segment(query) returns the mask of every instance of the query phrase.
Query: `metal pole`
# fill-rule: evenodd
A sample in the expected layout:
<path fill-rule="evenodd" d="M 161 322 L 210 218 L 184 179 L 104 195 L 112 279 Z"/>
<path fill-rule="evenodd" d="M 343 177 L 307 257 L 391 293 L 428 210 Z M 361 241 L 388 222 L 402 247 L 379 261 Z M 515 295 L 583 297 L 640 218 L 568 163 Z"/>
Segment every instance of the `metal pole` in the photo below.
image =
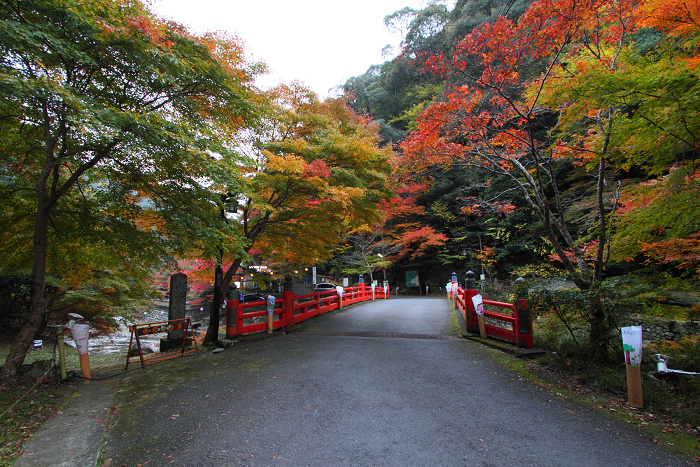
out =
<path fill-rule="evenodd" d="M 62 381 L 67 379 L 66 363 L 65 354 L 65 348 L 64 344 L 63 335 L 65 327 L 61 326 L 57 329 L 57 344 L 59 356 L 59 363 Z"/>

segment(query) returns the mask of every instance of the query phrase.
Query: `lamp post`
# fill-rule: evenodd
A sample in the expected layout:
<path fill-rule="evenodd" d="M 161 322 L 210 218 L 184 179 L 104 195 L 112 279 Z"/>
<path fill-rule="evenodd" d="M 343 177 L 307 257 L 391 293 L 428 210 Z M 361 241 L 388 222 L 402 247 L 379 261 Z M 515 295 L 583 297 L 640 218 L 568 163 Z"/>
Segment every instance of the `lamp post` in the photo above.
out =
<path fill-rule="evenodd" d="M 222 300 L 222 291 L 221 289 L 223 277 L 223 270 L 222 265 L 224 249 L 220 243 L 217 247 L 217 254 L 215 260 L 215 269 L 214 294 L 210 312 L 210 320 L 206 335 L 206 341 L 210 343 L 214 343 L 218 341 L 218 332 L 220 317 L 220 311 Z M 221 220 L 228 225 L 228 220 L 226 213 L 237 212 L 237 202 L 234 195 L 230 193 L 221 194 L 221 199 L 222 203 L 220 209 Z"/>
<path fill-rule="evenodd" d="M 384 287 L 387 287 L 388 285 L 386 277 L 386 266 L 383 266 L 383 269 Z M 381 258 L 385 257 L 380 253 L 376 254 Z"/>

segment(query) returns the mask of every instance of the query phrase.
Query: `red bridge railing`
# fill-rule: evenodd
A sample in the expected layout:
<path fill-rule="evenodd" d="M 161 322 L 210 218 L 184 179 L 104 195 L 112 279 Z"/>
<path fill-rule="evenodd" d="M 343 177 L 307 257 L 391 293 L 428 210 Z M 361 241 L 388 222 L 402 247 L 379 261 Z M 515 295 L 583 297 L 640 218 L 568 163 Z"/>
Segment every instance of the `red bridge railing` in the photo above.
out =
<path fill-rule="evenodd" d="M 533 347 L 532 336 L 532 323 L 528 306 L 528 299 L 525 294 L 517 299 L 514 304 L 483 299 L 485 326 L 487 336 L 498 338 L 528 349 Z M 466 324 L 467 332 L 479 333 L 478 315 L 471 298 L 479 294 L 473 272 L 466 272 L 465 288 L 458 287 L 455 281 L 452 286 L 453 290 L 448 296 L 452 301 L 454 306 L 462 315 Z"/>
<path fill-rule="evenodd" d="M 297 296 L 292 292 L 283 292 L 282 298 L 276 298 L 273 311 L 272 329 L 287 329 L 302 321 L 345 306 L 373 299 L 388 299 L 390 295 L 388 287 L 376 287 L 373 292 L 371 287 L 361 283 L 358 287 L 344 287 L 342 299 L 334 291 L 320 292 Z M 226 337 L 231 338 L 268 330 L 268 322 L 261 318 L 268 316 L 268 310 L 260 308 L 267 305 L 265 301 L 247 303 L 243 304 L 236 300 L 229 300 L 227 304 L 226 325 Z"/>

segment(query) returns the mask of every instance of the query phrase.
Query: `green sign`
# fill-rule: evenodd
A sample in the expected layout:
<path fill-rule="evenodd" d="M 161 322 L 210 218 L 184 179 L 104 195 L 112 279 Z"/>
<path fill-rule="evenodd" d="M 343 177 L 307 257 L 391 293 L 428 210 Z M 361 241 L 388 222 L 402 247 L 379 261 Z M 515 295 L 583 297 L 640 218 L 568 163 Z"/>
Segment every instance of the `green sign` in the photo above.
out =
<path fill-rule="evenodd" d="M 407 271 L 406 274 L 406 286 L 409 287 L 418 287 L 420 286 L 418 274 L 418 271 Z"/>

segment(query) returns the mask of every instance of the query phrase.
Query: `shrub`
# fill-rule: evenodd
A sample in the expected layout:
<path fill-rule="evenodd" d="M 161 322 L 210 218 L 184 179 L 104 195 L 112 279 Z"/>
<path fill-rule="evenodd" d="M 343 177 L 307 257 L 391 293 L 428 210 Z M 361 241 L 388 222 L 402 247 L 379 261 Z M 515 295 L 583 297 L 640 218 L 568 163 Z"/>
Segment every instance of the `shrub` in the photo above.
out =
<path fill-rule="evenodd" d="M 0 307 L 2 307 L 0 314 L 0 328 L 4 333 L 13 334 L 17 332 L 26 320 L 31 306 L 31 278 L 27 275 L 0 275 Z"/>

